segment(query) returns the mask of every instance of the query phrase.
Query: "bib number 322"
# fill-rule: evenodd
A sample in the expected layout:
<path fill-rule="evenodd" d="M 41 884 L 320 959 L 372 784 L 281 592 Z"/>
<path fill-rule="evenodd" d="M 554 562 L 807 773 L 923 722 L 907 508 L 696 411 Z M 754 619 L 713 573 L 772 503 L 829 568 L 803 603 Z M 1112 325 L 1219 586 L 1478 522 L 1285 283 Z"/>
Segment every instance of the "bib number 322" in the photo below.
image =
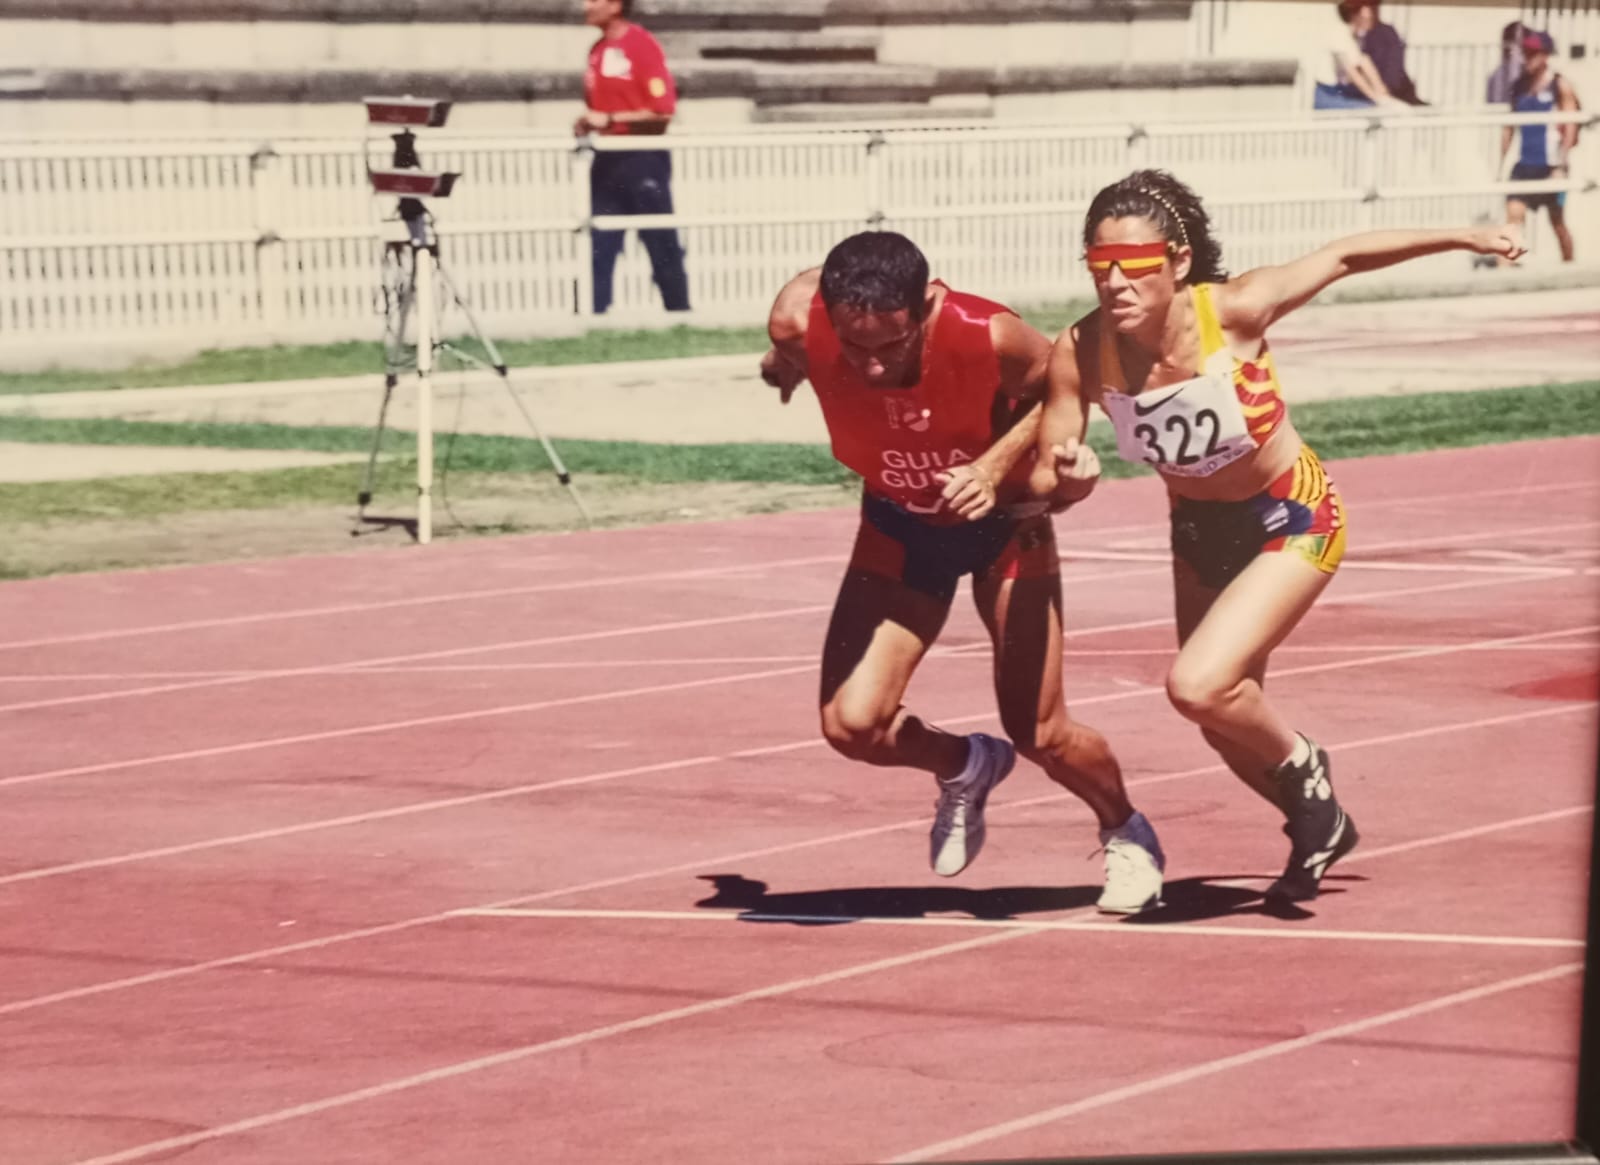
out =
<path fill-rule="evenodd" d="M 1157 465 L 1191 466 L 1214 456 L 1221 450 L 1221 422 L 1216 411 L 1204 407 L 1193 414 L 1192 423 L 1190 416 L 1179 413 L 1168 414 L 1159 428 L 1153 423 L 1140 423 L 1133 428 L 1134 433 L 1145 445 L 1144 461 Z"/>

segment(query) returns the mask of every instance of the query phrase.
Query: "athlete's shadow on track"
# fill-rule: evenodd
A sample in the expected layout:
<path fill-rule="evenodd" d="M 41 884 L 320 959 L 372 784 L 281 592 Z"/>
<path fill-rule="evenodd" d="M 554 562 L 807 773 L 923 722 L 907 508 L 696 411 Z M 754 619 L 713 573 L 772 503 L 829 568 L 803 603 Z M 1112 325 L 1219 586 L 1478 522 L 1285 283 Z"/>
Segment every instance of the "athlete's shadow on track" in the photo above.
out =
<path fill-rule="evenodd" d="M 840 925 L 864 919 L 924 918 L 959 914 L 978 920 L 1014 920 L 1025 916 L 1092 907 L 1101 892 L 1098 886 L 968 888 L 956 886 L 856 887 L 794 892 L 771 892 L 767 883 L 737 874 L 700 875 L 715 888 L 715 894 L 694 903 L 699 909 L 737 911 L 742 920 L 800 925 Z M 1297 907 L 1269 907 L 1260 889 L 1212 884 L 1244 875 L 1221 875 L 1210 878 L 1179 879 L 1165 885 L 1163 906 L 1128 921 L 1144 925 L 1199 921 L 1240 915 L 1266 913 L 1285 918 L 1310 918 L 1311 912 Z M 1324 885 L 1324 894 L 1341 892 L 1329 883 L 1343 879 L 1333 875 Z"/>

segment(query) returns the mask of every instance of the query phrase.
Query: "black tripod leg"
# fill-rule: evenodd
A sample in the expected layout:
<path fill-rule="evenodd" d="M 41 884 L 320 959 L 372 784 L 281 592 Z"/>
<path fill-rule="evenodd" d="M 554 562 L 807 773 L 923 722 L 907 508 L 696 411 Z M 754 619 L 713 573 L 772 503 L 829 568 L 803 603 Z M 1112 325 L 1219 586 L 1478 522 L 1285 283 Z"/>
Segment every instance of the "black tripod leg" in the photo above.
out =
<path fill-rule="evenodd" d="M 404 363 L 403 356 L 406 330 L 415 296 L 412 273 L 407 270 L 405 262 L 406 248 L 405 244 L 390 244 L 386 251 L 386 276 L 392 271 L 392 284 L 386 279 L 385 381 L 377 421 L 358 499 L 358 522 L 366 520 L 365 509 L 373 500 L 377 460 L 381 450 L 388 412 Z"/>
<path fill-rule="evenodd" d="M 566 488 L 583 517 L 586 525 L 593 528 L 593 517 L 572 479 L 571 475 L 555 448 L 539 426 L 528 406 L 509 377 L 509 370 L 495 345 L 483 331 L 465 298 L 461 295 L 453 281 L 441 265 L 438 269 L 439 278 L 455 303 L 461 308 L 475 336 L 489 355 L 492 363 L 487 364 L 457 350 L 457 355 L 483 367 L 491 367 L 499 377 L 511 398 L 542 447 L 561 485 Z"/>
<path fill-rule="evenodd" d="M 376 464 L 381 448 L 385 429 L 387 412 L 398 382 L 398 375 L 392 371 L 385 375 L 384 389 L 373 437 L 373 441 L 365 469 L 362 487 L 358 495 L 358 509 L 360 518 L 365 516 L 365 508 L 372 502 L 375 480 Z"/>

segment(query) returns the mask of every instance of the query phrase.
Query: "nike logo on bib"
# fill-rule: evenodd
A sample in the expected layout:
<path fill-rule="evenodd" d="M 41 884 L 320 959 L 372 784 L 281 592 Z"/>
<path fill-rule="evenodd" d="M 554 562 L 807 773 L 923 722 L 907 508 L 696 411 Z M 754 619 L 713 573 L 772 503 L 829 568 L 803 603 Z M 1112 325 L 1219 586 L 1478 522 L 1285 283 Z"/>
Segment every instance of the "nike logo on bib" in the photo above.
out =
<path fill-rule="evenodd" d="M 1147 406 L 1140 403 L 1141 398 L 1152 396 L 1153 394 L 1148 392 L 1129 397 L 1135 413 L 1140 416 L 1145 416 L 1167 404 L 1181 389 L 1181 385 L 1179 389 L 1167 393 Z"/>

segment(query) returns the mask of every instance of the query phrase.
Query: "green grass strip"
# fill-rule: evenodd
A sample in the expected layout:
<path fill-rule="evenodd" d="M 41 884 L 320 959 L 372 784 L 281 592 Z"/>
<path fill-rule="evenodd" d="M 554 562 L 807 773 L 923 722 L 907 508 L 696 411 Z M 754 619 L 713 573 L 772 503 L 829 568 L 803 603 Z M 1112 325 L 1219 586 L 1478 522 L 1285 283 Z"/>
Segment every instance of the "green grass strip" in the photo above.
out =
<path fill-rule="evenodd" d="M 147 362 L 116 370 L 55 369 L 21 373 L 0 373 L 0 395 L 282 381 L 378 374 L 384 369 L 383 346 L 376 341 L 203 351 L 189 359 L 166 363 Z M 759 354 L 769 344 L 764 327 L 718 328 L 680 326 L 661 330 L 593 331 L 577 336 L 496 342 L 508 367 L 563 366 L 718 355 Z M 1051 336 L 1092 306 L 1081 301 L 1026 310 L 1024 317 Z M 458 346 L 485 360 L 488 353 L 473 339 L 457 339 Z M 456 358 L 446 353 L 441 356 L 441 367 L 451 367 Z"/>
<path fill-rule="evenodd" d="M 1600 432 L 1600 380 L 1576 384 L 1317 402 L 1296 406 L 1293 417 L 1304 436 L 1328 460 Z M 0 523 L 340 502 L 351 499 L 362 474 L 359 460 L 343 465 L 242 472 L 137 476 L 72 482 L 0 483 Z M 614 441 L 561 440 L 557 448 L 575 476 L 610 475 L 645 482 L 773 482 L 816 485 L 848 482 L 852 476 L 834 461 L 826 446 L 799 444 L 664 445 Z M 0 415 L 0 440 L 113 445 L 159 445 L 365 453 L 372 434 L 365 429 L 131 421 L 113 418 L 63 419 Z M 472 474 L 550 474 L 551 468 L 537 442 L 521 437 L 466 434 L 439 437 L 438 462 L 448 465 L 457 493 L 467 494 Z M 410 490 L 412 436 L 390 432 L 379 480 L 396 489 Z M 1118 459 L 1108 426 L 1096 426 L 1091 437 L 1109 478 L 1149 472 Z"/>
<path fill-rule="evenodd" d="M 0 373 L 0 394 L 42 393 L 278 381 L 381 374 L 385 366 L 383 346 L 377 340 L 319 345 L 270 347 L 203 351 L 188 359 L 171 363 L 146 362 L 115 370 L 50 369 L 36 372 Z M 766 342 L 764 328 L 718 329 L 679 327 L 660 331 L 594 332 L 580 336 L 499 343 L 501 355 L 510 367 L 549 366 L 759 352 Z M 486 360 L 488 354 L 473 340 L 457 340 L 462 348 Z M 449 367 L 453 357 L 442 356 L 441 367 Z"/>

